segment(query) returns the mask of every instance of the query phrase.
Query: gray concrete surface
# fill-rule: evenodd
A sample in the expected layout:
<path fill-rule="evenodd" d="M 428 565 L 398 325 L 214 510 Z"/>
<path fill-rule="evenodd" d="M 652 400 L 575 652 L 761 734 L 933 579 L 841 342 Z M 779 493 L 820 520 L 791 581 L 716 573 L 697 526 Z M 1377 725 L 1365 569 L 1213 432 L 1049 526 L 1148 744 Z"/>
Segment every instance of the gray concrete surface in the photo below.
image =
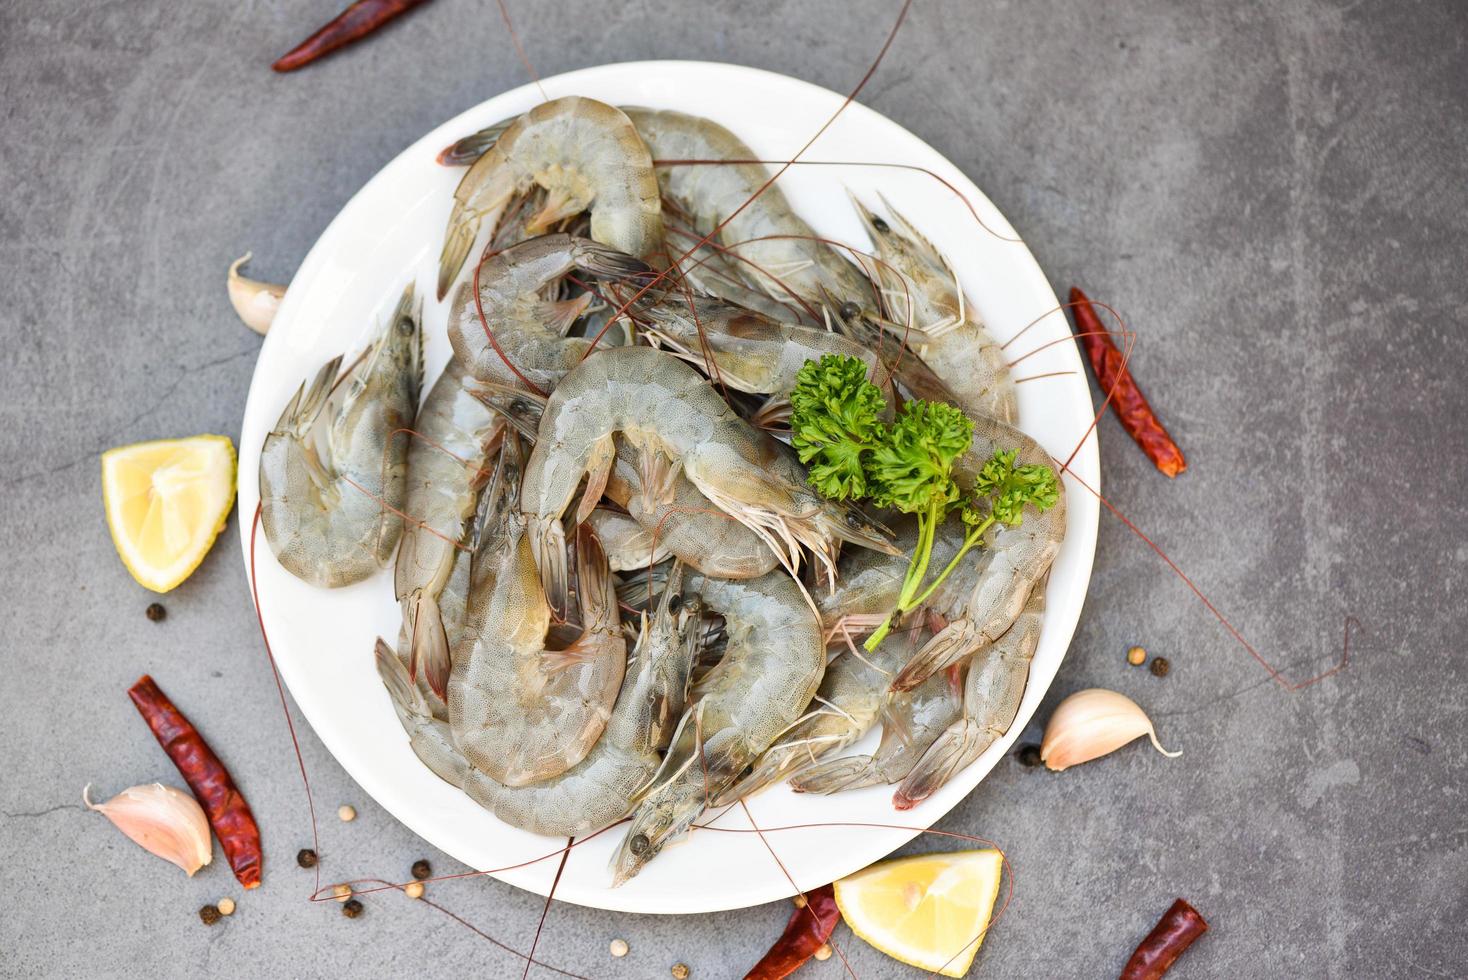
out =
<path fill-rule="evenodd" d="M 1007 761 L 939 826 L 1001 841 L 1018 870 L 1014 900 L 972 970 L 982 977 L 1110 976 L 1175 895 L 1191 898 L 1214 926 L 1174 972 L 1179 978 L 1468 976 L 1467 585 L 1464 305 L 1468 303 L 1468 14 L 1459 2 L 1090 3 L 1079 0 L 920 2 L 862 98 L 935 145 L 974 177 L 1024 234 L 1058 290 L 1078 282 L 1122 309 L 1141 338 L 1135 369 L 1188 453 L 1192 471 L 1173 483 L 1155 474 L 1110 418 L 1100 425 L 1108 496 L 1177 560 L 1267 658 L 1304 677 L 1340 657 L 1343 617 L 1359 618 L 1348 671 L 1298 694 L 1283 693 L 1160 561 L 1118 521 L 1104 516 L 1092 592 L 1070 654 L 1039 717 L 1070 691 L 1101 684 L 1134 695 L 1184 755 L 1172 762 L 1139 747 L 1058 776 Z M 491 2 L 438 0 L 367 43 L 295 76 L 273 76 L 268 62 L 336 9 L 337 2 L 11 2 L 0 6 L 0 514 L 5 708 L 0 713 L 0 973 L 9 976 L 519 976 L 519 961 L 422 905 L 378 897 L 358 921 L 306 900 L 311 878 L 292 859 L 310 841 L 302 793 L 253 617 L 233 527 L 155 626 L 113 552 L 100 510 L 98 452 L 116 444 L 206 431 L 236 434 L 258 341 L 234 320 L 221 287 L 227 261 L 253 248 L 257 275 L 285 280 L 333 214 L 382 164 L 433 124 L 525 78 Z M 861 74 L 893 17 L 894 2 L 625 3 L 509 0 L 529 54 L 542 74 L 611 61 L 675 56 L 747 63 L 846 90 Z M 226 754 L 264 825 L 266 886 L 243 896 L 220 860 L 191 880 L 145 856 L 77 802 L 88 780 L 105 792 L 172 774 L 123 694 L 139 673 L 152 671 Z M 738 976 L 782 926 L 788 905 L 677 919 L 616 915 L 556 904 L 539 945 L 548 963 L 594 977 L 662 977 L 680 959 L 700 978 Z M 304 729 L 301 746 L 322 808 L 354 802 L 357 822 L 322 821 L 327 874 L 403 878 L 415 858 L 458 870 L 374 806 Z M 489 879 L 436 885 L 430 894 L 492 936 L 524 949 L 542 900 Z M 837 937 L 858 977 L 917 977 L 841 930 Z M 1172 659 L 1166 680 L 1123 664 L 1133 642 Z M 240 902 L 235 917 L 206 930 L 194 910 L 226 894 Z M 614 936 L 631 942 L 626 960 L 606 955 Z M 842 976 L 838 958 L 801 975 Z"/>

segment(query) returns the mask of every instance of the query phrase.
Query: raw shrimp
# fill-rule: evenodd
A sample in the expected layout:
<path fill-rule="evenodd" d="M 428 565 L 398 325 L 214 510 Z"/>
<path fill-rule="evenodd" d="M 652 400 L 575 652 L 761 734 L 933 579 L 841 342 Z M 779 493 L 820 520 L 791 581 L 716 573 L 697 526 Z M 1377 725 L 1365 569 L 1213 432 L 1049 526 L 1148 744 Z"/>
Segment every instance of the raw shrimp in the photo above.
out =
<path fill-rule="evenodd" d="M 624 684 L 602 737 L 580 763 L 557 777 L 528 786 L 502 786 L 468 761 L 453 742 L 449 725 L 434 716 L 431 707 L 410 682 L 401 662 L 378 640 L 377 667 L 415 752 L 430 769 L 506 822 L 531 833 L 562 837 L 581 835 L 608 825 L 626 816 L 661 764 L 659 749 L 668 740 L 685 707 L 689 674 L 696 651 L 700 611 L 697 599 L 684 600 L 674 575 L 654 612 L 642 616 L 641 629 Z"/>
<path fill-rule="evenodd" d="M 756 759 L 750 770 L 716 800 L 714 806 L 728 805 L 781 779 L 798 777 L 823 756 L 853 744 L 877 723 L 888 699 L 891 676 L 906 660 L 914 647 L 901 644 L 895 637 L 871 653 L 851 651 L 835 657 L 826 668 L 820 687 L 805 714 Z"/>
<path fill-rule="evenodd" d="M 1027 683 L 1031 661 L 1038 645 L 1045 605 L 1045 582 L 1038 582 L 1019 617 L 1003 636 L 976 655 L 970 665 L 964 687 L 962 715 L 931 744 L 894 793 L 894 804 L 898 810 L 908 810 L 937 791 L 957 773 L 968 766 L 1009 730 L 1017 715 Z"/>
<path fill-rule="evenodd" d="M 630 879 L 670 841 L 685 832 L 711 799 L 721 794 L 774 739 L 801 715 L 820 683 L 826 661 L 820 626 L 796 583 L 781 570 L 755 580 L 737 581 L 688 576 L 683 591 L 699 595 L 706 606 L 726 617 L 727 652 L 705 682 L 705 693 L 681 718 L 665 760 L 635 812 L 627 834 L 613 862 L 615 885 Z"/>
<path fill-rule="evenodd" d="M 668 474 L 669 483 L 664 493 L 643 493 L 644 479 L 639 451 L 624 440 L 615 440 L 616 457 L 605 486 L 605 495 L 635 518 L 656 540 L 658 552 L 666 550 L 697 571 L 716 578 L 755 578 L 775 568 L 780 562 L 763 537 L 712 505 L 679 470 Z M 512 387 L 488 384 L 480 396 L 511 420 L 521 435 L 533 441 L 537 436 L 547 400 Z M 628 567 L 649 563 L 645 553 L 642 561 Z"/>
<path fill-rule="evenodd" d="M 930 678 L 913 690 L 890 695 L 882 710 L 883 729 L 879 745 L 872 755 L 851 756 L 819 763 L 790 781 L 795 792 L 825 794 L 874 785 L 898 782 L 909 772 L 929 746 L 959 717 L 963 705 L 962 668 L 960 664 Z"/>
<path fill-rule="evenodd" d="M 522 377 L 543 391 L 549 391 L 586 356 L 593 344 L 588 338 L 564 336 L 575 320 L 586 310 L 594 296 L 588 292 L 576 298 L 556 301 L 542 298 L 546 288 L 573 270 L 604 278 L 622 278 L 652 274 L 644 262 L 595 241 L 564 234 L 549 234 L 521 242 L 495 254 L 484 263 L 479 272 L 479 304 L 475 302 L 473 283 L 461 283 L 451 305 L 448 334 L 455 355 L 478 380 L 523 387 Z"/>
<path fill-rule="evenodd" d="M 405 530 L 394 570 L 394 584 L 408 638 L 409 673 L 416 678 L 420 667 L 438 698 L 444 697 L 449 674 L 451 644 L 444 627 L 449 618 L 441 609 L 440 596 L 461 552 L 455 545 L 464 533 L 483 484 L 487 454 L 503 434 L 503 419 L 472 394 L 463 364 L 454 357 L 436 381 L 418 413 L 408 457 L 407 493 L 403 510 L 418 522 Z"/>
<path fill-rule="evenodd" d="M 899 673 L 893 683 L 894 690 L 907 690 L 1001 636 L 1016 620 L 1037 583 L 1046 575 L 1062 544 L 1066 525 L 1064 484 L 1057 480 L 1058 496 L 1055 504 L 1041 513 L 1026 507 L 1021 525 L 1013 527 L 998 523 L 987 534 L 983 548 L 976 550 L 973 587 L 965 600 L 962 614 L 953 618 Z M 967 493 L 982 466 L 999 451 L 1016 451 L 1015 465 L 1054 465 L 1049 455 L 1035 440 L 1005 422 L 969 413 L 974 425 L 971 445 L 954 464 L 953 472 L 961 488 Z"/>
<path fill-rule="evenodd" d="M 950 401 L 970 414 L 990 416 L 1012 425 L 1017 418 L 1016 396 L 1004 352 L 991 336 L 965 296 L 947 259 L 883 198 L 889 220 L 882 219 L 853 197 L 854 203 L 881 257 L 874 270 L 888 313 L 888 339 L 872 335 L 873 324 L 847 320 L 846 329 L 856 340 L 878 349 L 905 340 L 908 350 L 895 360 L 899 378 L 914 391 L 924 391 L 929 382 L 919 365 L 925 365 L 946 386 Z"/>
<path fill-rule="evenodd" d="M 662 246 L 663 234 L 660 197 L 649 151 L 627 117 L 616 108 L 591 99 L 571 96 L 540 104 L 510 124 L 486 153 L 469 169 L 456 188 L 439 267 L 438 296 L 442 300 L 464 264 L 483 222 L 494 226 L 511 200 L 537 184 L 548 192 L 544 207 L 525 224 L 526 233 L 534 234 L 567 217 L 589 209 L 591 238 L 632 255 L 644 258 Z"/>
<path fill-rule="evenodd" d="M 747 162 L 713 165 L 666 165 L 657 167 L 657 179 L 663 193 L 689 215 L 697 232 L 706 233 L 725 222 L 717 237 L 723 246 L 748 262 L 737 264 L 743 276 L 778 301 L 792 292 L 818 309 L 852 305 L 872 316 L 877 312 L 876 296 L 863 272 L 816 236 L 811 227 L 797 215 L 778 186 L 770 186 L 757 197 L 751 198 L 771 177 L 764 164 Z M 656 159 L 666 161 L 684 159 L 753 161 L 758 156 L 732 132 L 705 118 L 673 111 L 629 107 L 624 110 Z"/>
<path fill-rule="evenodd" d="M 504 505 L 495 523 L 493 547 L 481 546 L 465 611 L 463 641 L 452 653 L 453 664 L 448 686 L 449 715 L 455 741 L 468 760 L 496 781 L 513 787 L 559 775 L 582 760 L 600 736 L 611 713 L 626 667 L 626 644 L 620 628 L 617 603 L 606 559 L 589 528 L 580 528 L 576 543 L 581 634 L 563 651 L 545 648 L 551 620 L 522 518 L 514 506 L 520 476 L 515 455 L 519 439 L 507 435 L 502 466 Z"/>
<path fill-rule="evenodd" d="M 790 449 L 739 418 L 704 378 L 670 354 L 645 347 L 625 347 L 596 352 L 562 380 L 547 402 L 527 469 L 522 500 L 551 607 L 562 610 L 567 592 L 562 517 L 584 475 L 589 477 L 581 508 L 584 514 L 601 496 L 616 459 L 615 433 L 640 450 L 644 498 L 665 498 L 671 472 L 677 466 L 706 498 L 764 538 L 791 572 L 798 568 L 802 544 L 833 572 L 838 539 L 895 553 L 886 532 L 853 506 L 830 502 L 807 487 L 804 472 Z"/>
<path fill-rule="evenodd" d="M 262 527 L 280 564 L 304 581 L 327 587 L 344 586 L 364 579 L 385 564 L 400 538 L 409 440 L 404 430 L 412 421 L 422 382 L 422 332 L 413 287 L 409 284 L 392 315 L 366 350 L 338 377 L 342 357 L 334 358 L 321 368 L 310 383 L 299 388 L 264 441 L 259 468 Z"/>

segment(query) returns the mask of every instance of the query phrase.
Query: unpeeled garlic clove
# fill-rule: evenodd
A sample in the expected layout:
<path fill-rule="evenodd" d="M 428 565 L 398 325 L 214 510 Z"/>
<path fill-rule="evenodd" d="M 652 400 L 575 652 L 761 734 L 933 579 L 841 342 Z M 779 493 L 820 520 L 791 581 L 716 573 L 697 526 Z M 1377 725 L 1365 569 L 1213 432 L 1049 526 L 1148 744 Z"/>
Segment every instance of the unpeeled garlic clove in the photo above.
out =
<path fill-rule="evenodd" d="M 230 265 L 227 283 L 229 297 L 238 316 L 249 328 L 262 335 L 267 333 L 286 290 L 285 286 L 262 282 L 241 276 L 237 270 L 252 258 L 252 253 L 247 253 Z"/>
<path fill-rule="evenodd" d="M 1140 707 L 1124 695 L 1104 689 L 1087 689 L 1069 696 L 1058 705 L 1047 724 L 1041 747 L 1041 759 L 1050 770 L 1057 771 L 1104 756 L 1145 734 L 1158 751 L 1169 758 L 1179 756 L 1181 752 L 1169 752 L 1160 745 L 1153 724 Z"/>
<path fill-rule="evenodd" d="M 84 789 L 83 800 L 89 808 L 103 813 L 125 835 L 148 851 L 177 865 L 191 877 L 201 866 L 209 864 L 212 858 L 212 845 L 208 821 L 201 807 L 191 794 L 154 782 L 126 789 L 105 803 L 93 804 L 88 797 L 90 784 Z"/>

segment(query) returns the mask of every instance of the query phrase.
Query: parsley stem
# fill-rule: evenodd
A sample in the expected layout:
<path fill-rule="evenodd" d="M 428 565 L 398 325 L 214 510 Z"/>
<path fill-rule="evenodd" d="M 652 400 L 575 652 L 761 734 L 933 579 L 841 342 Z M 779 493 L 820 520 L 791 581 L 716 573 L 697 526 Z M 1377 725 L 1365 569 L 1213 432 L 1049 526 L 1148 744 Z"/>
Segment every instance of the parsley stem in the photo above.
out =
<path fill-rule="evenodd" d="M 992 515 L 966 536 L 963 545 L 930 585 L 918 597 L 913 600 L 907 608 L 912 608 L 923 604 L 954 569 L 967 553 L 980 543 L 985 532 L 995 522 Z"/>

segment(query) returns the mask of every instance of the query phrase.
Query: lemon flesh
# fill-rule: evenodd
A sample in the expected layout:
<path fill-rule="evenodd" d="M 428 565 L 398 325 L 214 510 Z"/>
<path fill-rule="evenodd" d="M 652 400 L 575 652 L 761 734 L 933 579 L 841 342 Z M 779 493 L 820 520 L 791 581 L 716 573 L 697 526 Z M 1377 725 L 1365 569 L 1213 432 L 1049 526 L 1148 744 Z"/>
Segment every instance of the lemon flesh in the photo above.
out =
<path fill-rule="evenodd" d="M 980 946 L 998 894 L 1003 861 L 999 851 L 988 849 L 908 857 L 881 862 L 834 883 L 836 902 L 849 927 L 857 936 L 887 955 L 918 968 L 950 977 L 965 976 Z"/>
<path fill-rule="evenodd" d="M 126 568 L 141 585 L 155 592 L 164 593 L 179 585 L 198 567 L 225 524 L 235 496 L 236 456 L 232 442 L 225 436 L 205 435 L 190 438 L 142 443 L 111 449 L 102 455 L 102 485 L 105 508 L 113 542 Z"/>

